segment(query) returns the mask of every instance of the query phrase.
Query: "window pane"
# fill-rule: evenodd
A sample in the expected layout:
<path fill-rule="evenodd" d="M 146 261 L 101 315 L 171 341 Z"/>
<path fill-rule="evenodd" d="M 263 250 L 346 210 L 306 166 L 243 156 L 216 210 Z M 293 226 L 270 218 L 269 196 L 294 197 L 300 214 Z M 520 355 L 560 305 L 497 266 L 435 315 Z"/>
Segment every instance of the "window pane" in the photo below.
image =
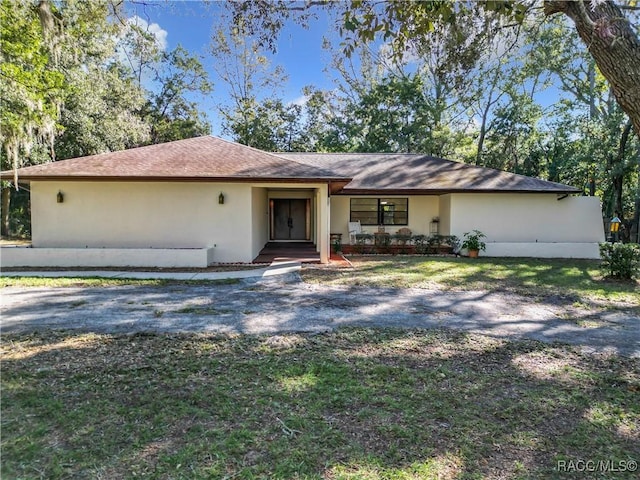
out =
<path fill-rule="evenodd" d="M 408 225 L 408 198 L 380 198 L 380 204 L 381 220 L 384 225 Z"/>
<path fill-rule="evenodd" d="M 352 198 L 350 201 L 350 221 L 359 221 L 363 225 L 408 225 L 408 198 Z"/>
<path fill-rule="evenodd" d="M 350 206 L 350 221 L 357 221 L 359 220 L 362 225 L 378 225 L 378 198 L 352 198 Z"/>
<path fill-rule="evenodd" d="M 365 198 L 361 199 L 351 199 L 351 211 L 377 211 L 377 207 L 378 203 L 376 198 Z"/>
<path fill-rule="evenodd" d="M 359 220 L 362 225 L 378 225 L 377 212 L 370 214 L 359 212 L 352 212 L 350 221 L 357 221 Z"/>
<path fill-rule="evenodd" d="M 380 198 L 380 205 L 391 205 L 395 207 L 395 211 L 402 211 L 406 212 L 408 209 L 408 198 Z"/>

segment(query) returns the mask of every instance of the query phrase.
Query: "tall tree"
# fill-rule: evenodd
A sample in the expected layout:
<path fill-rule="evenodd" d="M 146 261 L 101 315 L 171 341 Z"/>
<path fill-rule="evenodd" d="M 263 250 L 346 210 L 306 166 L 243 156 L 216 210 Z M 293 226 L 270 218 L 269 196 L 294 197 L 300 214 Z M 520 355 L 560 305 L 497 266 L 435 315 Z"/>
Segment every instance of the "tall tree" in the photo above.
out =
<path fill-rule="evenodd" d="M 583 182 L 596 182 L 599 193 L 603 198 L 603 208 L 606 215 L 613 215 L 615 211 L 623 219 L 631 215 L 635 186 L 636 146 L 640 139 L 632 134 L 632 124 L 615 99 L 612 89 L 598 68 L 593 58 L 583 50 L 576 33 L 563 28 L 556 22 L 549 22 L 541 32 L 538 53 L 539 59 L 555 76 L 560 89 L 564 92 L 563 100 L 555 106 L 555 115 L 562 123 L 562 129 L 570 132 L 565 142 L 574 146 L 574 153 L 567 156 L 565 151 L 565 163 L 572 162 L 575 166 L 575 170 L 583 172 Z M 580 158 L 571 159 L 577 154 Z"/>
<path fill-rule="evenodd" d="M 306 12 L 301 21 L 309 19 L 309 8 L 320 7 L 338 10 L 341 21 L 341 32 L 344 38 L 345 54 L 350 54 L 361 44 L 383 39 L 389 42 L 398 57 L 402 57 L 412 45 L 428 42 L 431 35 L 446 26 L 460 32 L 470 18 L 483 26 L 482 33 L 468 39 L 462 33 L 455 38 L 460 52 L 459 63 L 462 67 L 471 66 L 497 28 L 510 24 L 521 25 L 528 14 L 536 15 L 536 3 L 528 0 L 511 1 L 456 2 L 452 0 L 421 2 L 407 1 L 379 2 L 375 0 L 354 0 L 342 3 L 319 1 L 308 2 L 303 6 L 283 0 L 247 0 L 231 4 L 236 18 L 250 19 L 247 32 L 258 35 L 262 44 L 273 47 L 275 35 L 283 25 L 283 18 L 291 18 L 301 11 Z M 631 119 L 636 133 L 640 135 L 640 77 L 640 39 L 628 16 L 634 12 L 633 8 L 622 8 L 609 0 L 578 0 L 566 1 L 544 0 L 544 12 L 547 16 L 562 13 L 573 21 L 577 31 L 598 67 L 612 87 L 616 100 Z"/>
<path fill-rule="evenodd" d="M 28 153 L 36 137 L 45 139 L 52 146 L 56 131 L 56 120 L 62 102 L 64 91 L 64 75 L 56 69 L 58 45 L 55 38 L 60 27 L 47 2 L 40 2 L 37 6 L 26 2 L 15 3 L 9 0 L 3 0 L 0 4 L 0 53 L 1 57 L 0 72 L 2 79 L 0 90 L 3 106 L 1 110 L 0 138 L 8 158 L 15 167 L 19 166 L 21 152 Z"/>
<path fill-rule="evenodd" d="M 36 5 L 29 2 L 14 2 L 10 0 L 3 0 L 0 4 L 0 96 L 2 103 L 0 110 L 0 141 L 2 145 L 2 170 L 16 169 L 25 164 L 36 141 L 47 142 L 53 155 L 53 140 L 58 129 L 57 121 L 65 87 L 64 76 L 55 67 L 58 52 L 57 37 L 60 26 L 48 3 L 44 1 Z M 9 226 L 10 192 L 8 184 L 2 184 L 2 234 L 8 234 Z M 17 172 L 14 183 L 17 188 Z"/>
<path fill-rule="evenodd" d="M 223 130 L 233 135 L 237 142 L 258 148 L 263 127 L 260 123 L 264 118 L 258 111 L 260 101 L 272 96 L 275 92 L 287 79 L 281 67 L 272 68 L 266 55 L 262 52 L 258 42 L 249 35 L 240 18 L 235 25 L 227 23 L 222 16 L 212 38 L 211 51 L 215 61 L 214 68 L 219 78 L 227 88 L 230 104 L 220 104 L 218 110 L 222 117 Z"/>
<path fill-rule="evenodd" d="M 155 80 L 158 85 L 158 91 L 150 93 L 144 114 L 151 127 L 150 143 L 158 143 L 209 134 L 211 127 L 205 116 L 199 111 L 196 103 L 187 99 L 188 94 L 207 94 L 213 89 L 207 73 L 198 58 L 188 52 L 183 47 L 179 46 L 172 51 L 163 54 Z"/>
<path fill-rule="evenodd" d="M 137 72 L 133 70 L 120 49 L 125 42 L 122 35 L 130 30 L 128 24 L 114 20 L 114 11 L 107 2 L 97 2 L 68 1 L 63 3 L 58 11 L 65 30 L 64 42 L 61 51 L 61 70 L 64 74 L 68 86 L 59 120 L 61 131 L 55 142 L 56 157 L 62 159 L 128 148 L 145 143 L 149 137 L 149 127 L 140 114 L 145 100 L 145 91 L 139 83 Z"/>

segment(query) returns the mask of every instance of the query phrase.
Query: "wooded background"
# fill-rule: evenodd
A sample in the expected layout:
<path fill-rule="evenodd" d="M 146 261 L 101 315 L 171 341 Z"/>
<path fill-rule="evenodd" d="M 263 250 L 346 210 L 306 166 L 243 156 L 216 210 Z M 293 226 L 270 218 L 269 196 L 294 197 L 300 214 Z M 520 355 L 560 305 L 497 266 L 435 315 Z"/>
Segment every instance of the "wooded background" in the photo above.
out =
<path fill-rule="evenodd" d="M 640 47 L 636 1 L 528 2 L 324 2 L 251 1 L 226 4 L 226 14 L 213 17 L 210 57 L 200 58 L 180 47 L 164 52 L 149 32 L 129 21 L 124 3 L 113 1 L 0 1 L 0 99 L 1 170 L 208 134 L 212 128 L 196 97 L 210 94 L 213 87 L 227 93 L 218 106 L 224 134 L 230 139 L 268 151 L 371 152 L 423 153 L 568 184 L 602 198 L 605 219 L 617 214 L 625 223 L 628 241 L 640 221 Z M 301 92 L 304 102 L 291 103 L 284 100 L 280 86 L 286 82 L 287 72 L 270 62 L 279 30 L 287 21 L 310 24 L 318 11 L 333 18 L 341 33 L 340 42 L 324 41 L 335 77 L 331 90 L 309 85 Z M 2 235 L 29 236 L 28 191 L 15 189 L 15 181 L 2 183 Z M 202 63 L 212 63 L 215 73 L 211 79 Z"/>

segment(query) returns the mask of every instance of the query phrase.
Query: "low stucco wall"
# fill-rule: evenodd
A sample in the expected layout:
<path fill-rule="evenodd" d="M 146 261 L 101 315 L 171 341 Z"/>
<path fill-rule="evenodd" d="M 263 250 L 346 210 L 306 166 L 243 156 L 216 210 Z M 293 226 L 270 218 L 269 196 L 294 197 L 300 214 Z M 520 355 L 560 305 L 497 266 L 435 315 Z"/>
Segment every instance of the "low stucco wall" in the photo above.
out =
<path fill-rule="evenodd" d="M 191 249 L 151 249 L 87 248 L 83 249 L 67 248 L 1 247 L 0 252 L 0 264 L 3 269 L 14 267 L 206 267 L 215 261 L 215 248 Z"/>
<path fill-rule="evenodd" d="M 532 243 L 528 242 L 510 243 L 495 243 L 486 243 L 486 251 L 481 253 L 482 256 L 495 257 L 523 257 L 546 258 L 565 258 L 588 259 L 600 259 L 598 243 Z"/>

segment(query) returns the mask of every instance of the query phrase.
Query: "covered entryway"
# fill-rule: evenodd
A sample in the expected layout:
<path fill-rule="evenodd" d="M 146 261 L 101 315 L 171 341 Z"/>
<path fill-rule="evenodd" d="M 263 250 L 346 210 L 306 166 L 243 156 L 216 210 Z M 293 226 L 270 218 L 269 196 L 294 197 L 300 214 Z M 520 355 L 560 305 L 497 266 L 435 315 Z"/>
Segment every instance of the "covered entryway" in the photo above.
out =
<path fill-rule="evenodd" d="M 273 241 L 311 241 L 311 200 L 308 198 L 274 198 L 270 200 L 270 239 Z"/>
<path fill-rule="evenodd" d="M 281 184 L 252 185 L 252 243 L 253 261 L 268 262 L 268 257 L 281 258 L 298 258 L 302 261 L 315 261 L 319 258 L 322 263 L 329 262 L 329 213 L 330 201 L 328 184 L 314 184 L 281 183 Z M 286 250 L 292 249 L 296 251 L 272 251 L 278 247 Z"/>

